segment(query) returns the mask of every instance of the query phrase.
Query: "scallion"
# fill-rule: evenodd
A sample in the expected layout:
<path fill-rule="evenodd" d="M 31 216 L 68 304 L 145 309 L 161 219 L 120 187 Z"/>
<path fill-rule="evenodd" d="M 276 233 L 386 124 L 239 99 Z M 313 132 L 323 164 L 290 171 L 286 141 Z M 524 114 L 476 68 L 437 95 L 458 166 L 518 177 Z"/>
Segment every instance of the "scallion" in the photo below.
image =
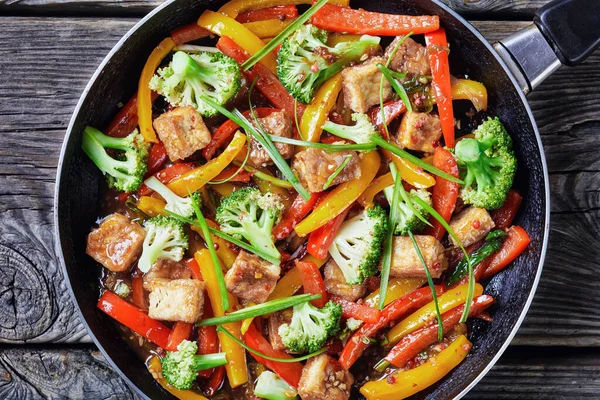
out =
<path fill-rule="evenodd" d="M 412 112 L 412 106 L 409 99 L 406 91 L 402 84 L 397 80 L 398 76 L 403 78 L 406 74 L 400 74 L 396 73 L 380 63 L 378 63 L 377 66 L 382 73 L 385 78 L 389 81 L 391 85 L 394 90 L 398 95 L 403 102 L 408 112 Z"/>
<path fill-rule="evenodd" d="M 276 186 L 284 188 L 289 189 L 293 187 L 289 182 L 278 178 L 272 175 L 265 173 L 260 170 L 249 165 L 242 166 L 248 172 L 252 173 L 253 176 L 263 181 L 267 181 Z M 234 161 L 234 165 L 240 165 L 240 163 Z"/>
<path fill-rule="evenodd" d="M 269 135 L 272 141 L 275 142 L 288 144 L 311 148 L 309 147 L 323 149 L 329 152 L 348 151 L 354 150 L 355 151 L 371 151 L 376 149 L 376 145 L 367 143 L 365 144 L 330 144 L 300 140 L 278 136 L 273 135 Z"/>
<path fill-rule="evenodd" d="M 353 155 L 348 155 L 344 160 L 340 166 L 330 175 L 325 184 L 323 187 L 323 190 L 327 190 L 331 185 L 335 179 L 339 174 L 344 169 L 351 159 Z"/>

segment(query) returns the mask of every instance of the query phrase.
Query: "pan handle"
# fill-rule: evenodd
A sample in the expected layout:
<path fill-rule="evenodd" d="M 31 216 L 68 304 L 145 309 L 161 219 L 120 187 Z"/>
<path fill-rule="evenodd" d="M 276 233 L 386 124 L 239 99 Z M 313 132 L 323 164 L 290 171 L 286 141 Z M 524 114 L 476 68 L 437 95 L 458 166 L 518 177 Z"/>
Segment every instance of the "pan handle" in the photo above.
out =
<path fill-rule="evenodd" d="M 538 10 L 535 16 L 533 24 L 496 43 L 494 47 L 512 72 L 522 90 L 527 94 L 535 88 L 561 65 L 575 66 L 581 63 L 600 46 L 600 13 L 598 0 L 554 0 Z"/>

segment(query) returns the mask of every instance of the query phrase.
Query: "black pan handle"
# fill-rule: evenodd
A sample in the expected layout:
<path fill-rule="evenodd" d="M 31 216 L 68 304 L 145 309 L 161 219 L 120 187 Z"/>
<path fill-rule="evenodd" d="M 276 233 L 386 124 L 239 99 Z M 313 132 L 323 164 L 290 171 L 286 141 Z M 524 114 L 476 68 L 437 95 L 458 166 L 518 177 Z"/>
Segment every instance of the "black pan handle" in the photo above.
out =
<path fill-rule="evenodd" d="M 537 11 L 533 24 L 511 35 L 494 46 L 521 88 L 526 94 L 531 91 L 563 64 L 573 66 L 581 63 L 600 46 L 600 0 L 554 0 Z"/>

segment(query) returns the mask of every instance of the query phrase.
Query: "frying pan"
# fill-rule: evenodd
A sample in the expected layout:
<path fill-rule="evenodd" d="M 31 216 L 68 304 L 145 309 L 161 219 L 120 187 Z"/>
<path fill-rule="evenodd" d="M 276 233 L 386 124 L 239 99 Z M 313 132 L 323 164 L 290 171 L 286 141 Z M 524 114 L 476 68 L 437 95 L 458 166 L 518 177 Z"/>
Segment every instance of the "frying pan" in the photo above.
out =
<path fill-rule="evenodd" d="M 600 14 L 596 0 L 557 0 L 539 10 L 531 26 L 492 46 L 468 23 L 448 7 L 437 0 L 411 0 L 353 1 L 352 6 L 385 13 L 438 15 L 447 32 L 451 49 L 451 66 L 464 65 L 470 77 L 484 83 L 489 92 L 489 109 L 500 117 L 513 137 L 519 165 L 515 186 L 523 194 L 524 202 L 515 223 L 524 227 L 532 239 L 529 247 L 512 265 L 493 278 L 486 286 L 486 292 L 497 300 L 491 323 L 475 321 L 471 327 L 471 336 L 474 346 L 470 356 L 442 381 L 414 397 L 434 399 L 460 398 L 470 390 L 494 364 L 511 341 L 521 323 L 532 300 L 542 269 L 549 229 L 549 195 L 548 174 L 539 134 L 525 95 L 562 64 L 575 65 L 581 62 L 600 45 Z M 69 125 L 60 157 L 55 194 L 55 223 L 60 259 L 68 286 L 90 335 L 113 368 L 143 397 L 162 399 L 173 398 L 156 383 L 141 361 L 122 339 L 110 318 L 97 309 L 99 269 L 85 253 L 85 239 L 98 214 L 100 173 L 81 150 L 81 134 L 86 124 L 104 128 L 116 112 L 118 103 L 126 101 L 135 92 L 139 75 L 146 59 L 152 50 L 173 28 L 194 21 L 206 8 L 217 10 L 225 1 L 195 0 L 171 0 L 158 7 L 130 30 L 111 51 L 99 67 L 82 94 Z"/>

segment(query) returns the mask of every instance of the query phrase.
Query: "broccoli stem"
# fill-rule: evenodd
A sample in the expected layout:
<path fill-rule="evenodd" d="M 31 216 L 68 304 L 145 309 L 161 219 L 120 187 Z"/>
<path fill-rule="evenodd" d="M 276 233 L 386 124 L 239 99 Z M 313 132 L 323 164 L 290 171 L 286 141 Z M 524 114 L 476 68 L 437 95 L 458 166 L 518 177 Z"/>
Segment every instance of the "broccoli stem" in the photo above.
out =
<path fill-rule="evenodd" d="M 222 352 L 223 353 L 219 353 L 200 355 L 195 355 L 193 362 L 194 368 L 199 371 L 216 367 L 224 365 L 228 362 L 226 357 L 226 353 Z"/>
<path fill-rule="evenodd" d="M 130 179 L 130 175 L 121 171 L 121 169 L 125 170 L 129 170 L 132 166 L 130 162 L 117 160 L 109 156 L 104 147 L 121 150 L 127 150 L 124 138 L 112 138 L 105 135 L 95 129 L 90 127 L 86 127 L 83 134 L 82 141 L 82 149 L 85 153 L 103 173 L 111 175 L 118 179 L 126 180 Z"/>

